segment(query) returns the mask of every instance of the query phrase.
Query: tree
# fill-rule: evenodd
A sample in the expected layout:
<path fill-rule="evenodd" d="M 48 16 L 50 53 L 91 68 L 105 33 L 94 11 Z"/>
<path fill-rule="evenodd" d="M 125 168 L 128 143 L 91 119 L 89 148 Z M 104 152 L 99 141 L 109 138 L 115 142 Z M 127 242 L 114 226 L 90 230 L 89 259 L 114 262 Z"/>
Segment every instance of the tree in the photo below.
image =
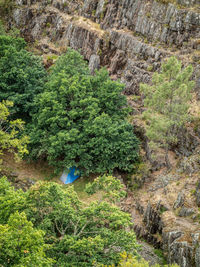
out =
<path fill-rule="evenodd" d="M 168 61 L 162 64 L 161 71 L 160 73 L 154 73 L 152 80 L 152 85 L 146 84 L 141 84 L 140 88 L 145 97 L 144 104 L 147 110 L 144 112 L 144 116 L 147 122 L 146 129 L 146 134 L 151 142 L 150 145 L 159 146 L 165 149 L 165 155 L 166 165 L 169 169 L 171 166 L 168 156 L 168 151 L 171 144 L 175 145 L 178 141 L 178 132 L 185 124 L 189 119 L 189 113 L 188 111 L 190 106 L 188 102 L 191 98 L 191 91 L 194 85 L 194 82 L 190 80 L 193 70 L 191 65 L 182 69 L 182 63 L 172 56 Z"/>
<path fill-rule="evenodd" d="M 16 212 L 9 217 L 8 223 L 4 225 L 0 225 L 0 265 L 5 267 L 12 266 L 20 267 L 25 266 L 25 267 L 34 266 L 52 266 L 52 260 L 46 257 L 44 250 L 45 246 L 43 238 L 44 234 L 41 230 L 34 229 L 32 223 L 27 221 L 25 213 L 20 213 Z"/>
<path fill-rule="evenodd" d="M 132 230 L 128 231 L 126 229 L 132 226 L 130 215 L 120 210 L 120 208 L 106 201 L 97 202 L 99 201 L 92 202 L 87 205 L 79 200 L 72 186 L 65 188 L 63 186 L 50 182 L 49 183 L 39 182 L 30 188 L 27 193 L 26 206 L 25 211 L 29 220 L 33 222 L 34 226 L 46 232 L 45 240 L 47 244 L 52 244 L 51 249 L 48 250 L 48 255 L 54 257 L 59 266 L 93 266 L 94 263 L 104 264 L 108 263 L 110 264 L 117 263 L 120 257 L 118 253 L 126 251 L 132 255 L 137 255 L 137 247 L 135 234 Z M 109 177 L 110 184 L 108 188 L 112 187 L 111 184 L 116 179 Z M 115 183 L 112 188 L 117 188 Z M 103 181 L 100 179 L 94 183 Z M 106 195 L 111 190 L 108 189 Z M 116 198 L 120 197 L 116 193 Z M 114 199 L 114 194 L 111 198 Z M 103 186 L 105 189 L 105 182 Z"/>
<path fill-rule="evenodd" d="M 134 162 L 137 160 L 138 152 L 138 141 L 133 132 L 133 128 L 125 119 L 129 111 L 125 97 L 121 93 L 123 86 L 120 82 L 111 81 L 106 70 L 98 71 L 94 77 L 89 74 L 88 67 L 79 53 L 72 50 L 68 50 L 67 54 L 62 56 L 53 67 L 44 91 L 38 98 L 39 111 L 35 116 L 33 130 L 30 134 L 31 140 L 32 156 L 36 158 L 41 157 L 47 158 L 50 164 L 55 166 L 59 169 L 68 168 L 75 166 L 79 168 L 85 175 L 94 172 L 101 173 L 118 168 L 127 171 L 132 170 Z"/>
<path fill-rule="evenodd" d="M 31 115 L 37 111 L 37 104 L 34 104 L 34 97 L 39 93 L 43 92 L 43 86 L 46 76 L 46 72 L 43 66 L 40 58 L 32 54 L 24 49 L 25 43 L 23 39 L 19 38 L 14 38 L 10 36 L 6 36 L 2 35 L 4 36 L 0 36 L 0 78 L 0 101 L 5 100 L 13 101 L 15 105 L 11 108 L 12 118 L 22 118 L 23 120 L 30 121 Z"/>
<path fill-rule="evenodd" d="M 2 155 L 5 150 L 14 153 L 15 157 L 15 159 L 20 159 L 23 155 L 28 153 L 27 146 L 28 141 L 28 137 L 26 136 L 21 135 L 21 137 L 17 136 L 20 132 L 22 135 L 24 123 L 23 121 L 19 119 L 13 120 L 9 120 L 9 108 L 13 106 L 13 103 L 9 101 L 2 101 L 4 102 L 0 102 L 0 156 Z M 1 165 L 1 160 L 0 163 Z"/>
<path fill-rule="evenodd" d="M 18 52 L 26 47 L 26 43 L 24 39 L 22 38 L 13 38 L 12 36 L 4 34 L 0 34 L 0 59 L 4 56 L 5 56 L 6 51 L 11 47 L 12 47 Z M 3 27 L 2 25 L 1 27 Z"/>
<path fill-rule="evenodd" d="M 21 212 L 24 210 L 26 201 L 26 194 L 21 190 L 15 190 L 14 187 L 12 187 L 5 176 L 0 179 L 0 224 L 5 224 L 7 223 L 10 216 L 11 215 L 18 211 Z"/>

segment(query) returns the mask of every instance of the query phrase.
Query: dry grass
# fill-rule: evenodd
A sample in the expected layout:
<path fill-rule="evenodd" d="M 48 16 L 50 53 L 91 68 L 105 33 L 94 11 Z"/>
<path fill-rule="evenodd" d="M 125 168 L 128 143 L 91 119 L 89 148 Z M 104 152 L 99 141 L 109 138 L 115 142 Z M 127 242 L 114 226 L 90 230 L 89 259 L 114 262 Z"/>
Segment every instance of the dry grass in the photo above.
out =
<path fill-rule="evenodd" d="M 59 179 L 60 175 L 55 175 L 54 172 L 54 168 L 50 166 L 45 162 L 42 161 L 38 162 L 30 162 L 30 163 L 24 160 L 19 161 L 21 162 L 16 162 L 13 157 L 13 155 L 9 153 L 5 153 L 3 159 L 3 168 L 5 169 L 6 173 L 10 173 L 14 172 L 19 177 L 17 178 L 21 180 L 25 180 L 28 178 L 34 180 L 44 180 L 59 181 Z"/>
<path fill-rule="evenodd" d="M 56 182 L 60 184 L 63 184 L 64 187 L 70 185 L 64 185 L 60 180 L 61 172 L 59 175 L 55 175 L 54 170 L 54 168 L 48 165 L 47 162 L 42 161 L 38 162 L 28 162 L 24 160 L 19 161 L 21 162 L 16 162 L 14 159 L 13 155 L 9 153 L 5 153 L 3 159 L 3 168 L 7 174 L 11 173 L 15 173 L 17 175 L 17 179 L 23 181 L 27 181 L 25 180 L 30 179 L 34 181 L 39 181 L 39 180 Z M 85 189 L 86 184 L 94 180 L 97 176 L 98 175 L 90 175 L 90 177 L 81 177 L 76 180 L 73 184 L 69 184 L 74 186 L 74 188 L 78 195 L 81 200 L 86 203 L 86 205 L 92 201 L 95 201 L 100 199 L 102 195 L 101 191 L 97 193 L 91 196 L 90 196 L 84 191 Z"/>
<path fill-rule="evenodd" d="M 101 199 L 102 195 L 102 191 L 101 193 L 100 191 L 90 196 L 85 192 L 85 188 L 87 184 L 88 183 L 93 181 L 97 176 L 98 175 L 92 175 L 89 177 L 81 177 L 76 180 L 73 184 L 74 188 L 77 193 L 79 197 L 86 205 L 93 201 L 97 201 Z"/>

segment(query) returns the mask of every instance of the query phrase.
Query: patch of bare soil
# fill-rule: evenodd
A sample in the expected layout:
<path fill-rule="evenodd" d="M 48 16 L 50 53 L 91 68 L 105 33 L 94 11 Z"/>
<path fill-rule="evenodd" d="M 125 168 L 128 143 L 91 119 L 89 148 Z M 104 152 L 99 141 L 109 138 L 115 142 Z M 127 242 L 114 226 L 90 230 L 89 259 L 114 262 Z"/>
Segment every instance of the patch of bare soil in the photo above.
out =
<path fill-rule="evenodd" d="M 59 179 L 60 175 L 55 175 L 54 170 L 54 168 L 48 165 L 47 162 L 42 161 L 34 162 L 28 162 L 24 160 L 22 160 L 18 162 L 15 161 L 13 155 L 9 153 L 5 153 L 3 157 L 3 170 L 4 168 L 6 174 L 10 174 L 10 175 L 14 174 L 19 180 L 24 180 L 29 179 L 37 181 L 38 180 L 47 180 L 51 179 L 51 181 L 59 181 Z"/>

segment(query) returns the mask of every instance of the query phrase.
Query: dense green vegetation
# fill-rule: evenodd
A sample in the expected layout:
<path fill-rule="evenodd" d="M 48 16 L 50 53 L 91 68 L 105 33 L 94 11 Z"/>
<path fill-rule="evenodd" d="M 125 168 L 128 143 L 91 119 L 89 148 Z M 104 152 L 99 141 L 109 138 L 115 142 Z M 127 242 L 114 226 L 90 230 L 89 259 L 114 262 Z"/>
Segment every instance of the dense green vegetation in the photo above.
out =
<path fill-rule="evenodd" d="M 123 85 L 117 82 L 111 81 L 106 70 L 98 71 L 95 76 L 90 76 L 88 67 L 79 53 L 69 49 L 66 55 L 61 56 L 52 69 L 45 87 L 45 91 L 39 97 L 37 103 L 39 107 L 39 111 L 34 118 L 34 128 L 30 135 L 32 144 L 31 154 L 36 157 L 41 156 L 47 157 L 50 164 L 63 169 L 64 167 L 77 166 L 83 173 L 87 174 L 96 172 L 102 173 L 118 168 L 122 170 L 129 171 L 133 168 L 133 164 L 137 159 L 138 142 L 133 133 L 133 128 L 125 119 L 129 111 L 125 96 L 121 95 Z"/>
<path fill-rule="evenodd" d="M 10 184 L 4 176 L 0 180 L 0 253 L 0 263 L 3 266 L 17 266 L 21 267 L 38 266 L 62 266 L 70 267 L 83 266 L 87 267 L 96 266 L 113 266 L 148 267 L 149 265 L 146 261 L 139 259 L 138 252 L 139 247 L 136 242 L 136 238 L 134 233 L 131 229 L 131 215 L 122 211 L 116 206 L 110 203 L 119 201 L 126 194 L 123 190 L 123 185 L 117 180 L 111 176 L 103 176 L 88 185 L 87 191 L 91 194 L 101 189 L 102 193 L 102 197 L 97 201 L 92 202 L 87 205 L 79 200 L 77 195 L 72 186 L 65 187 L 52 182 L 38 182 L 26 192 L 19 190 L 15 190 Z M 175 265 L 169 265 L 172 267 L 178 267 Z M 161 265 L 155 265 L 155 267 L 159 267 Z"/>
<path fill-rule="evenodd" d="M 45 246 L 43 237 L 44 233 L 40 230 L 34 229 L 32 223 L 27 221 L 25 213 L 20 213 L 16 212 L 10 216 L 6 224 L 0 226 L 0 265 L 5 267 L 10 266 L 51 266 L 53 261 L 49 258 L 47 258 L 44 252 Z"/>
<path fill-rule="evenodd" d="M 92 266 L 96 264 L 117 264 L 120 258 L 120 254 L 124 251 L 133 255 L 137 255 L 137 247 L 135 233 L 131 230 L 126 232 L 126 228 L 131 226 L 131 216 L 121 211 L 120 208 L 104 200 L 92 202 L 86 206 L 84 203 L 79 200 L 72 186 L 64 187 L 52 182 L 47 183 L 39 182 L 34 185 L 26 192 L 19 190 L 14 190 L 5 177 L 0 179 L 0 201 L 1 205 L 0 214 L 1 231 L 0 238 L 4 244 L 0 253 L 3 253 L 0 263 L 6 266 L 21 266 L 22 262 L 26 266 L 34 260 L 38 263 L 38 266 L 51 266 L 50 258 L 54 259 L 58 266 Z M 115 184 L 115 178 L 109 177 L 103 177 L 104 188 L 107 181 L 114 190 L 119 189 L 115 199 L 119 199 L 119 195 L 122 189 L 119 181 Z M 44 255 L 44 249 L 48 257 Z M 41 263 L 38 262 L 40 257 Z"/>
<path fill-rule="evenodd" d="M 27 153 L 28 137 L 23 135 L 23 118 L 26 122 L 25 128 L 30 137 L 30 154 L 34 159 L 43 158 L 48 160 L 51 165 L 61 168 L 76 166 L 84 173 L 96 172 L 101 173 L 111 171 L 115 168 L 130 171 L 133 167 L 133 163 L 137 160 L 138 146 L 138 141 L 133 132 L 133 127 L 125 121 L 129 111 L 125 96 L 120 95 L 124 85 L 117 82 L 112 82 L 109 77 L 107 71 L 101 70 L 94 76 L 90 75 L 88 66 L 78 52 L 68 50 L 66 55 L 61 56 L 48 75 L 43 66 L 40 59 L 26 50 L 26 45 L 23 39 L 3 34 L 0 37 L 0 92 L 1 138 L 0 142 L 1 154 L 8 150 L 20 156 Z M 79 200 L 72 186 L 65 188 L 55 183 L 44 183 L 40 182 L 33 186 L 26 192 L 13 189 L 5 177 L 0 180 L 0 226 L 1 230 L 0 239 L 0 263 L 4 266 L 52 266 L 54 261 L 59 266 L 91 266 L 95 264 L 118 264 L 121 252 L 126 251 L 133 255 L 138 255 L 135 235 L 132 230 L 126 232 L 126 228 L 132 225 L 130 215 L 121 211 L 114 203 L 124 195 L 120 182 L 111 177 L 103 176 L 98 182 L 100 188 L 96 188 L 97 183 L 88 185 L 88 191 L 91 195 L 99 189 L 106 191 L 105 198 L 87 205 Z"/>
<path fill-rule="evenodd" d="M 34 103 L 34 97 L 43 91 L 44 81 L 45 83 L 46 72 L 43 66 L 40 58 L 32 54 L 25 49 L 26 42 L 21 38 L 14 38 L 10 36 L 1 35 L 0 38 L 0 101 L 5 100 L 9 100 L 13 102 L 14 106 L 10 109 L 12 114 L 12 118 L 21 118 L 26 121 L 30 122 L 32 114 L 37 112 L 37 103 Z"/>
<path fill-rule="evenodd" d="M 172 56 L 168 61 L 162 64 L 161 71 L 160 73 L 154 73 L 152 80 L 152 85 L 142 83 L 140 87 L 145 96 L 144 105 L 147 109 L 143 114 L 147 122 L 146 129 L 146 134 L 153 148 L 159 146 L 165 149 L 165 154 L 166 164 L 169 169 L 171 167 L 169 162 L 168 153 L 170 146 L 177 144 L 178 140 L 178 135 L 180 131 L 189 120 L 189 101 L 191 98 L 191 91 L 194 86 L 194 81 L 190 80 L 193 70 L 192 66 L 190 65 L 185 68 L 182 68 L 182 63 Z"/>
<path fill-rule="evenodd" d="M 106 70 L 101 70 L 97 72 L 95 76 L 90 75 L 87 64 L 78 52 L 68 49 L 67 53 L 59 58 L 56 63 L 51 69 L 48 77 L 39 57 L 37 57 L 26 51 L 24 39 L 19 38 L 15 38 L 5 35 L 0 35 L 0 100 L 9 100 L 14 102 L 14 106 L 10 110 L 13 118 L 22 118 L 27 122 L 26 129 L 27 133 L 30 137 L 30 156 L 36 160 L 40 158 L 47 159 L 50 165 L 54 166 L 59 170 L 73 166 L 78 167 L 83 174 L 111 172 L 116 168 L 126 171 L 132 171 L 134 162 L 138 159 L 138 141 L 133 132 L 133 128 L 126 120 L 129 110 L 126 99 L 121 93 L 124 86 L 118 82 L 111 81 Z"/>
<path fill-rule="evenodd" d="M 0 156 L 2 156 L 4 151 L 6 150 L 15 154 L 15 159 L 18 159 L 23 156 L 23 155 L 28 153 L 27 147 L 28 141 L 28 137 L 22 134 L 23 133 L 24 122 L 20 119 L 12 120 L 9 119 L 10 111 L 9 113 L 9 108 L 13 106 L 13 103 L 7 100 L 7 101 L 0 102 Z M 2 161 L 0 158 L 0 170 Z M 18 134 L 21 133 L 20 137 L 19 138 Z"/>

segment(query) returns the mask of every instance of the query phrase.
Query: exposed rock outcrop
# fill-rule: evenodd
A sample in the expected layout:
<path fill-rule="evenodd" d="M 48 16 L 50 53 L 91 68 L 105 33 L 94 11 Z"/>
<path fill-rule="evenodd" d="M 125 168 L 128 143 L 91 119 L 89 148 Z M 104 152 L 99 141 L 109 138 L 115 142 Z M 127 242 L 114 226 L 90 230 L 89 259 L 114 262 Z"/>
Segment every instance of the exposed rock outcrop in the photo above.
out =
<path fill-rule="evenodd" d="M 90 57 L 89 64 L 89 68 L 91 72 L 91 74 L 94 74 L 96 69 L 99 69 L 100 65 L 100 59 L 98 55 L 93 55 Z"/>
<path fill-rule="evenodd" d="M 175 5 L 171 4 L 165 5 L 159 1 L 135 0 L 124 0 L 120 1 L 114 0 L 109 1 L 105 0 L 85 0 L 84 2 L 76 0 L 71 2 L 55 0 L 51 1 L 28 1 L 17 1 L 18 5 L 13 14 L 14 21 L 17 26 L 21 26 L 22 32 L 28 40 L 46 42 L 47 47 L 51 48 L 52 43 L 57 43 L 57 47 L 65 46 L 69 46 L 75 49 L 80 49 L 85 58 L 89 61 L 92 55 L 98 55 L 100 58 L 100 64 L 108 67 L 112 76 L 120 79 L 126 83 L 126 94 L 138 93 L 138 84 L 141 82 L 149 82 L 152 71 L 157 70 L 160 66 L 161 59 L 172 54 L 176 54 L 186 63 L 190 62 L 195 66 L 198 55 L 195 51 L 199 48 L 200 28 L 200 16 L 198 8 L 193 2 L 189 7 L 180 9 Z M 195 74 L 197 82 L 197 92 L 199 89 L 198 81 L 200 77 L 200 71 L 197 67 Z M 181 4 L 187 4 L 186 1 L 181 1 Z M 192 54 L 196 60 L 192 61 Z"/>
<path fill-rule="evenodd" d="M 172 213 L 166 211 L 164 216 L 162 216 L 162 209 L 159 208 L 160 203 L 154 208 L 150 202 L 147 206 L 143 219 L 144 225 L 143 227 L 136 225 L 134 228 L 136 232 L 138 237 L 145 239 L 156 247 L 164 249 L 167 253 L 168 262 L 173 263 L 175 262 L 184 267 L 198 266 L 199 259 L 200 233 L 199 227 L 197 225 L 196 227 L 192 226 L 188 223 L 187 228 L 186 225 L 181 225 L 181 220 L 179 223 L 179 227 L 176 223 L 178 224 L 177 220 Z M 194 258 L 196 262 L 196 265 L 194 265 Z"/>
<path fill-rule="evenodd" d="M 134 229 L 138 238 L 144 239 L 156 248 L 161 248 L 166 254 L 169 263 L 173 263 L 175 262 L 182 267 L 198 267 L 199 261 L 200 233 L 200 229 L 198 213 L 198 209 L 195 203 L 196 199 L 195 195 L 193 192 L 196 187 L 196 193 L 199 189 L 198 176 L 190 178 L 190 180 L 183 176 L 176 174 L 168 175 L 168 182 L 161 185 L 160 180 L 162 176 L 158 175 L 154 181 L 146 183 L 143 188 L 138 191 L 136 195 L 133 193 L 129 193 L 129 196 L 125 202 L 124 205 L 129 212 L 131 212 L 134 224 Z M 151 191 L 153 187 L 155 191 Z"/>
<path fill-rule="evenodd" d="M 196 202 L 197 206 L 200 207 L 200 179 L 197 184 L 196 191 L 195 190 Z"/>

